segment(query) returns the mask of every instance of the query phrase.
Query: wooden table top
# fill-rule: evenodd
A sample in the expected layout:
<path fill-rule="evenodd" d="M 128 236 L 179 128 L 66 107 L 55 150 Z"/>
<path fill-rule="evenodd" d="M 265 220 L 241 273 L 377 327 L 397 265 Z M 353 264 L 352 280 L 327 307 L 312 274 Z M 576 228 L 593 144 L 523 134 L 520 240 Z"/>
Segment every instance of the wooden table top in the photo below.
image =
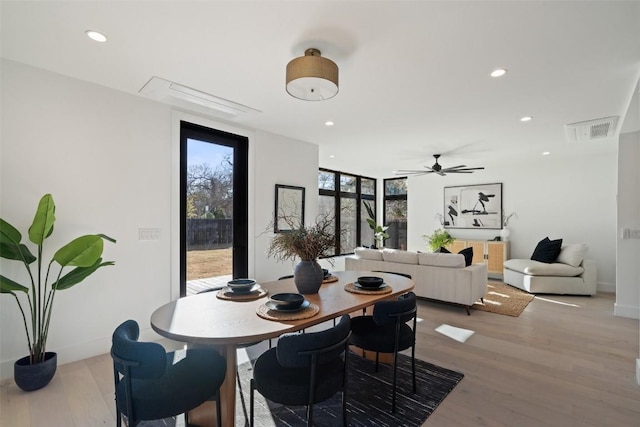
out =
<path fill-rule="evenodd" d="M 414 289 L 413 281 L 402 276 L 384 273 L 375 273 L 364 271 L 339 271 L 331 273 L 340 279 L 336 282 L 323 284 L 317 294 L 305 295 L 306 299 L 319 306 L 319 314 L 307 319 L 290 321 L 274 321 L 261 318 L 255 313 L 258 307 L 268 301 L 269 295 L 284 292 L 297 292 L 292 278 L 259 284 L 270 292 L 267 296 L 254 301 L 230 301 L 217 298 L 216 292 L 209 292 L 178 299 L 166 304 L 155 310 L 151 317 L 151 326 L 158 334 L 177 341 L 206 344 L 239 344 L 265 340 L 302 329 L 369 306 L 380 300 L 390 299 Z M 344 290 L 345 285 L 355 281 L 358 277 L 372 275 L 383 277 L 385 282 L 392 288 L 392 292 L 385 294 L 355 294 Z"/>

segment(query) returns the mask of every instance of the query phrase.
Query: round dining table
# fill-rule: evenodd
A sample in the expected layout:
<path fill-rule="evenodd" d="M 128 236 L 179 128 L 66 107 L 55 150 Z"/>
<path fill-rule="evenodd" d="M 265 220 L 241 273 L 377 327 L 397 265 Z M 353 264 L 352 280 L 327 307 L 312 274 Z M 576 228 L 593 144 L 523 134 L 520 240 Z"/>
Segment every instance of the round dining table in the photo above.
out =
<path fill-rule="evenodd" d="M 271 320 L 257 315 L 258 311 L 264 312 L 264 306 L 270 296 L 278 293 L 297 292 L 293 279 L 287 279 L 260 283 L 260 287 L 267 291 L 266 295 L 254 300 L 226 298 L 216 292 L 207 292 L 177 299 L 158 308 L 151 314 L 151 327 L 161 336 L 185 343 L 211 345 L 218 349 L 227 362 L 226 378 L 220 390 L 222 425 L 235 426 L 236 381 L 237 363 L 236 349 L 240 345 L 275 338 L 283 334 L 298 331 L 334 319 L 343 315 L 357 312 L 382 300 L 395 298 L 413 289 L 415 285 L 411 279 L 397 274 L 366 271 L 335 271 L 331 273 L 333 281 L 322 285 L 318 293 L 305 295 L 305 299 L 311 304 L 317 306 L 317 313 L 308 318 L 296 320 Z M 385 293 L 379 292 L 354 293 L 354 284 L 360 276 L 375 276 L 382 277 L 387 289 Z"/>

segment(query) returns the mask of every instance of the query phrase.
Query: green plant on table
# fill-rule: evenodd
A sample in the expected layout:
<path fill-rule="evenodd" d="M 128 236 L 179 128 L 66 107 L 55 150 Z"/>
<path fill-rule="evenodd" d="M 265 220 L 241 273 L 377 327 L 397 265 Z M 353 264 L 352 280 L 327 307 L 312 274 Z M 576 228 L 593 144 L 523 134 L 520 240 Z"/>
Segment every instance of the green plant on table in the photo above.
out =
<path fill-rule="evenodd" d="M 21 232 L 0 217 L 0 258 L 21 262 L 26 269 L 29 279 L 26 286 L 0 274 L 0 293 L 11 295 L 15 298 L 22 315 L 30 356 L 30 363 L 35 364 L 44 361 L 54 299 L 57 291 L 68 289 L 81 282 L 101 267 L 115 265 L 113 261 L 102 262 L 103 240 L 107 240 L 115 243 L 115 240 L 102 234 L 86 235 L 80 236 L 57 250 L 47 265 L 43 265 L 43 250 L 44 242 L 53 232 L 55 219 L 55 206 L 53 198 L 49 193 L 41 198 L 32 223 L 28 230 L 29 240 L 37 246 L 37 255 L 33 255 L 27 246 L 23 244 Z M 28 307 L 29 321 L 19 297 L 18 292 L 24 293 Z M 56 275 L 52 268 L 54 262 L 60 266 Z M 63 270 L 67 267 L 75 267 L 63 276 Z M 47 288 L 50 276 L 52 280 Z M 35 262 L 35 268 L 31 267 Z"/>
<path fill-rule="evenodd" d="M 441 247 L 445 247 L 450 244 L 454 242 L 455 238 L 450 235 L 446 230 L 441 229 L 437 229 L 430 235 L 423 235 L 422 238 L 425 239 L 430 250 L 433 252 L 437 251 Z"/>

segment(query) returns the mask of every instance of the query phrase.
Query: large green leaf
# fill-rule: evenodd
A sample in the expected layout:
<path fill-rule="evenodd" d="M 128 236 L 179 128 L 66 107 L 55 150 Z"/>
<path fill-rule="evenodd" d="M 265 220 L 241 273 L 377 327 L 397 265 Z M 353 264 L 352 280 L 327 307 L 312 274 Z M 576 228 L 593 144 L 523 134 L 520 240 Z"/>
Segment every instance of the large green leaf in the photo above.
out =
<path fill-rule="evenodd" d="M 53 284 L 53 287 L 58 290 L 62 290 L 67 289 L 81 282 L 96 271 L 99 268 L 106 266 L 114 265 L 115 263 L 113 261 L 103 262 L 100 257 L 93 265 L 89 267 L 78 267 L 74 269 L 70 272 L 61 278 L 57 282 Z"/>
<path fill-rule="evenodd" d="M 0 257 L 7 259 L 14 260 L 25 261 L 28 265 L 37 259 L 33 256 L 27 247 L 23 244 L 21 242 L 22 237 L 20 232 L 10 224 L 2 219 L 0 219 Z"/>
<path fill-rule="evenodd" d="M 61 248 L 54 254 L 53 259 L 63 267 L 67 266 L 88 267 L 92 266 L 101 256 L 103 251 L 103 240 L 101 236 L 95 235 L 85 235 L 75 239 Z"/>
<path fill-rule="evenodd" d="M 20 243 L 22 238 L 21 234 L 17 229 L 7 222 L 4 219 L 0 218 L 0 241 L 4 242 L 5 240 L 13 242 L 16 244 Z"/>
<path fill-rule="evenodd" d="M 54 222 L 55 222 L 55 205 L 51 194 L 45 194 L 40 201 L 32 224 L 29 230 L 29 240 L 35 244 L 41 245 L 46 238 L 51 235 Z"/>
<path fill-rule="evenodd" d="M 29 289 L 26 287 L 0 274 L 0 293 L 13 293 L 13 291 L 19 291 L 23 292 L 28 293 Z"/>
<path fill-rule="evenodd" d="M 20 244 L 16 246 L 8 244 L 0 243 L 0 257 L 7 259 L 14 260 L 24 261 L 28 264 L 30 264 L 36 260 L 36 258 L 24 244 Z"/>

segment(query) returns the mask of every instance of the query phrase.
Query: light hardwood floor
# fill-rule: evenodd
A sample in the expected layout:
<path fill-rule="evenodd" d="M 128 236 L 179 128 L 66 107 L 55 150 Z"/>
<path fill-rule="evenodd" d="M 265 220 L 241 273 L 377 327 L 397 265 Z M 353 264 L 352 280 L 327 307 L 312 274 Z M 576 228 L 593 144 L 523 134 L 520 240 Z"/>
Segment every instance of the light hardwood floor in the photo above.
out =
<path fill-rule="evenodd" d="M 469 316 L 459 307 L 423 301 L 419 303 L 419 315 L 417 356 L 421 359 L 466 374 L 462 381 L 435 411 L 424 425 L 429 427 L 476 426 L 582 426 L 591 427 L 614 426 L 640 427 L 640 388 L 635 379 L 635 362 L 639 352 L 639 324 L 637 320 L 613 317 L 614 296 L 600 293 L 595 297 L 544 296 L 535 298 L 518 318 L 476 311 Z M 28 393 L 21 392 L 10 379 L 1 383 L 0 426 L 5 427 L 82 427 L 115 425 L 111 360 L 107 354 L 60 366 L 52 382 L 43 389 Z M 434 331 L 441 324 L 474 330 L 475 334 L 463 344 Z"/>

